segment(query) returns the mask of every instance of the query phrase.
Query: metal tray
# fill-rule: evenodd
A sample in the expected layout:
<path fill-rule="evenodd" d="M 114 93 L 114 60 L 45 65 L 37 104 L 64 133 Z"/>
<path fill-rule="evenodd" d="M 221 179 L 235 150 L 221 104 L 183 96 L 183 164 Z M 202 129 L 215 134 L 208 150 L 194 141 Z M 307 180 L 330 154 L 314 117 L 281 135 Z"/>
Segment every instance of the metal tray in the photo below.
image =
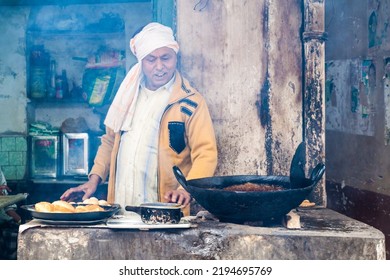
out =
<path fill-rule="evenodd" d="M 39 212 L 35 210 L 35 204 L 31 205 L 22 205 L 21 208 L 29 212 L 33 218 L 38 219 L 42 221 L 47 221 L 51 223 L 57 222 L 60 223 L 80 223 L 101 221 L 106 219 L 112 216 L 120 210 L 120 205 L 116 204 L 109 206 L 101 206 L 105 211 L 88 212 L 72 213 L 59 213 L 43 212 Z M 77 204 L 80 205 L 86 205 L 84 204 Z"/>
<path fill-rule="evenodd" d="M 126 216 L 114 216 L 108 219 L 106 223 L 107 227 L 113 229 L 137 229 L 141 230 L 158 229 L 185 229 L 193 227 L 190 222 L 182 218 L 179 223 L 175 224 L 169 224 L 171 223 L 163 224 L 146 224 L 142 222 L 141 217 L 137 214 L 134 215 Z"/>
<path fill-rule="evenodd" d="M 78 221 L 66 220 L 65 221 L 59 220 L 49 220 L 33 218 L 33 220 L 37 221 L 43 224 L 60 226 L 63 225 L 67 226 L 78 225 L 92 225 L 99 224 L 101 223 L 105 225 L 106 221 L 110 218 L 106 218 L 95 220 Z"/>

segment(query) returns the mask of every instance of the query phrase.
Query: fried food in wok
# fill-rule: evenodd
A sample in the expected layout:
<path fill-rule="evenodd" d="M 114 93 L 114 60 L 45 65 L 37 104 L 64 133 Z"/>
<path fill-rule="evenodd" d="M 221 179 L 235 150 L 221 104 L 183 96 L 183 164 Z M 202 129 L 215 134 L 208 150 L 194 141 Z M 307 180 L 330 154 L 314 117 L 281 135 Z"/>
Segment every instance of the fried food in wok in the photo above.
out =
<path fill-rule="evenodd" d="M 274 191 L 283 190 L 283 188 L 279 186 L 275 185 L 256 184 L 248 182 L 244 184 L 232 185 L 225 188 L 224 189 L 224 190 L 231 191 Z"/>

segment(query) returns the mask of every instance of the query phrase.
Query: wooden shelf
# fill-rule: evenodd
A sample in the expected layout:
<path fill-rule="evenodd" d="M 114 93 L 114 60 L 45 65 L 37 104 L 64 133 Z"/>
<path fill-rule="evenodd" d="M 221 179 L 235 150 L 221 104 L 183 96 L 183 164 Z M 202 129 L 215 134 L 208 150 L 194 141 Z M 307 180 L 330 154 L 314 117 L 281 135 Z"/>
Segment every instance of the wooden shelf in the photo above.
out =
<path fill-rule="evenodd" d="M 125 35 L 125 30 L 119 30 L 111 32 L 102 32 L 98 30 L 31 30 L 31 29 L 26 32 L 27 36 L 31 36 L 35 41 L 39 37 L 45 39 L 56 37 L 60 37 L 64 39 L 64 40 L 68 40 L 73 39 L 78 40 L 81 38 L 84 40 L 89 39 L 93 40 L 97 40 L 97 35 L 100 38 L 118 38 L 123 39 Z"/>
<path fill-rule="evenodd" d="M 82 184 L 88 181 L 88 179 L 85 175 L 85 177 L 80 177 L 72 177 L 66 178 L 68 177 L 54 178 L 34 178 L 30 179 L 30 182 L 34 183 L 32 184 L 47 185 L 75 185 Z M 106 183 L 103 183 L 103 185 L 107 185 L 107 181 Z"/>
<path fill-rule="evenodd" d="M 48 107 L 52 107 L 54 108 L 67 106 L 74 107 L 72 106 L 83 107 L 91 107 L 87 102 L 83 100 L 69 99 L 45 99 L 47 98 L 41 99 L 34 99 L 30 98 L 30 100 L 31 100 L 29 104 L 37 108 L 39 107 L 43 108 Z"/>
<path fill-rule="evenodd" d="M 79 177 L 81 178 L 74 179 L 76 178 L 35 178 L 31 179 L 31 182 L 35 184 L 52 184 L 50 185 L 57 184 L 81 184 L 87 182 L 87 177 L 83 178 Z"/>
<path fill-rule="evenodd" d="M 57 5 L 64 6 L 64 1 L 62 0 L 18 0 L 20 1 L 12 0 L 0 0 L 0 6 L 24 6 L 45 5 Z M 104 4 L 125 3 L 147 2 L 151 2 L 151 0 L 97 0 L 99 1 L 93 0 L 68 0 L 65 5 L 84 4 Z"/>

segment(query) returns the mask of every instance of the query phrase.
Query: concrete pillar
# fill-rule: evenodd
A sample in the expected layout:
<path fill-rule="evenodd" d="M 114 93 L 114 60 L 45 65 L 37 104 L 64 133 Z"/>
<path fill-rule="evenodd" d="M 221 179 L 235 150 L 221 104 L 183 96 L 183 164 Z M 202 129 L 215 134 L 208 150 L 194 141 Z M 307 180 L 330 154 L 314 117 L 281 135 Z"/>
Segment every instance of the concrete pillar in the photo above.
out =
<path fill-rule="evenodd" d="M 303 102 L 303 132 L 306 148 L 307 168 L 313 167 L 320 162 L 325 162 L 325 68 L 325 48 L 324 41 L 326 40 L 325 25 L 325 0 L 304 0 L 304 30 L 303 34 L 304 50 L 304 79 Z M 318 204 L 326 206 L 325 175 L 322 179 L 312 194 L 312 200 Z M 307 173 L 311 171 L 307 169 Z"/>

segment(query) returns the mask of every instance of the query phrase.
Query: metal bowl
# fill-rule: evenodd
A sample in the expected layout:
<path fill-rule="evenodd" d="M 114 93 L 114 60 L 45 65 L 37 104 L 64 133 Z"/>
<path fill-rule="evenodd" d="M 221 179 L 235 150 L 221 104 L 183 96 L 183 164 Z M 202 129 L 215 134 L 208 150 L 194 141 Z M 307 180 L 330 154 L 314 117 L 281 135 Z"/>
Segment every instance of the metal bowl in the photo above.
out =
<path fill-rule="evenodd" d="M 227 222 L 240 223 L 257 221 L 270 222 L 270 221 L 280 219 L 291 210 L 299 206 L 304 199 L 311 193 L 321 178 L 325 170 L 325 166 L 321 163 L 316 166 L 311 175 L 310 179 L 304 178 L 300 187 L 294 186 L 292 189 L 289 176 L 262 176 L 250 175 L 220 176 L 195 179 L 187 181 L 181 171 L 177 166 L 173 167 L 173 171 L 177 180 L 191 195 L 202 207 L 218 218 L 221 222 Z M 248 182 L 266 185 L 282 187 L 282 190 L 266 191 L 228 191 L 223 189 L 229 186 L 243 184 Z"/>

